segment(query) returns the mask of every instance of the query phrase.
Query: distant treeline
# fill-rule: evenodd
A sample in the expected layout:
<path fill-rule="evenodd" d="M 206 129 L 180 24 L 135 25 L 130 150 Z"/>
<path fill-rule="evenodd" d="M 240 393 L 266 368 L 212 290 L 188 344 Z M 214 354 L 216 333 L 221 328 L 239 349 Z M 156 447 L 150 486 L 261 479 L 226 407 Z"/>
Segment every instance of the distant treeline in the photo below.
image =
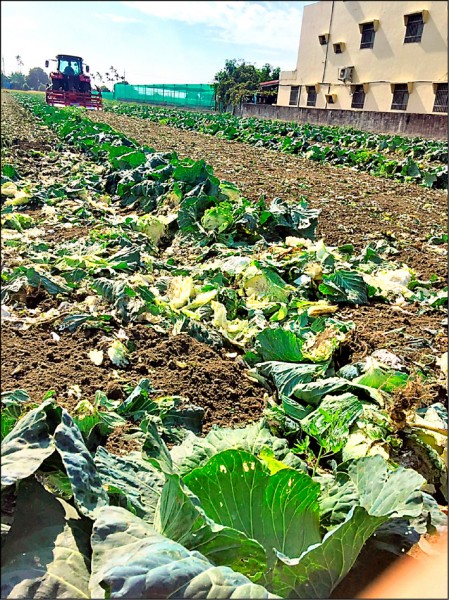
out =
<path fill-rule="evenodd" d="M 2 72 L 1 75 L 1 87 L 19 90 L 29 90 L 44 91 L 47 85 L 50 81 L 48 76 L 41 67 L 35 67 L 30 69 L 28 75 L 25 74 L 20 71 L 15 71 L 7 75 Z"/>

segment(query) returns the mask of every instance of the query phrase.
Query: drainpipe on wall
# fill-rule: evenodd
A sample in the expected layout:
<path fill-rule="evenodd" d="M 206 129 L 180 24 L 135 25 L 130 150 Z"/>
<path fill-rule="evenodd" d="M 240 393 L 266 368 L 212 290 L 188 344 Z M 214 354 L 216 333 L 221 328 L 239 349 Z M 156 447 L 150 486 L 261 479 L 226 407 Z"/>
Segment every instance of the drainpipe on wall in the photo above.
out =
<path fill-rule="evenodd" d="M 330 16 L 329 27 L 328 32 L 329 30 L 329 38 L 328 43 L 326 46 L 326 50 L 324 63 L 322 79 L 321 83 L 324 83 L 325 73 L 327 63 L 327 59 L 329 48 L 329 42 L 331 39 L 331 31 L 333 15 L 334 10 L 335 0 L 332 0 L 332 4 Z M 325 108 L 327 108 L 327 100 L 325 103 Z M 328 93 L 330 93 L 330 84 L 329 86 Z"/>

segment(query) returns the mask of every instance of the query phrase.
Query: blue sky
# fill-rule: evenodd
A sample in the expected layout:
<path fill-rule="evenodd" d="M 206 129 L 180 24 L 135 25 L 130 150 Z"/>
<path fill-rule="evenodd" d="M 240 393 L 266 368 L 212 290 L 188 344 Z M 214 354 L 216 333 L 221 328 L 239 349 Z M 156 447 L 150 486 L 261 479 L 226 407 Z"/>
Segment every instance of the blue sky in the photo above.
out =
<path fill-rule="evenodd" d="M 22 1 L 2 0 L 1 13 L 1 53 L 6 73 L 17 69 L 16 55 L 20 55 L 24 64 L 22 71 L 26 73 L 33 66 L 44 66 L 44 62 L 59 53 L 81 55 L 94 72 L 105 73 L 112 64 L 131 83 L 211 83 L 215 73 L 223 67 L 226 59 L 243 59 L 259 67 L 267 62 L 284 70 L 295 69 L 303 7 L 312 1 L 161 1 Z"/>

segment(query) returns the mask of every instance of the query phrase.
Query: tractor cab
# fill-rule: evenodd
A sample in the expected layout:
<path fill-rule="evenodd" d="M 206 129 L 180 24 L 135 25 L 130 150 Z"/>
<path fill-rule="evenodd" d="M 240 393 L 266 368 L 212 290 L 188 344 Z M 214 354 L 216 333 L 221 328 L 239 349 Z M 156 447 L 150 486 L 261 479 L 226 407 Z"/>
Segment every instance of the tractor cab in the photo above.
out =
<path fill-rule="evenodd" d="M 68 55 L 58 55 L 57 58 L 58 64 L 56 69 L 66 75 L 66 71 L 69 69 L 74 72 L 72 74 L 78 76 L 83 72 L 83 63 L 82 58 Z M 89 72 L 89 67 L 86 67 L 86 71 Z"/>
<path fill-rule="evenodd" d="M 54 59 L 57 64 L 56 70 L 50 73 L 51 84 L 47 90 L 46 96 L 47 104 L 53 105 L 72 106 L 83 106 L 87 108 L 102 108 L 101 92 L 97 89 L 96 93 L 92 91 L 89 73 L 89 66 L 85 65 L 85 74 L 83 71 L 83 59 L 77 56 L 61 54 Z M 50 62 L 47 60 L 44 65 L 48 68 Z"/>

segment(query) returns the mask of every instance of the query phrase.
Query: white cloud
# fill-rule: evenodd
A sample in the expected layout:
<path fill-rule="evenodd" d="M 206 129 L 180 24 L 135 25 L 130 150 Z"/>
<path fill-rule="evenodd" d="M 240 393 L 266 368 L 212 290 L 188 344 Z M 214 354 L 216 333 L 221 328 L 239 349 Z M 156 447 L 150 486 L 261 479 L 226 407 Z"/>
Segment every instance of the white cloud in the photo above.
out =
<path fill-rule="evenodd" d="M 127 17 L 120 15 L 109 13 L 104 13 L 100 14 L 95 14 L 94 16 L 101 19 L 106 20 L 108 20 L 115 23 L 137 23 L 142 22 L 138 19 L 133 17 Z"/>
<path fill-rule="evenodd" d="M 215 33 L 214 39 L 223 42 L 264 47 L 283 51 L 296 52 L 298 48 L 300 30 L 302 15 L 303 2 L 276 2 L 219 0 L 215 1 L 124 1 L 122 4 L 151 16 L 169 20 L 180 21 L 190 25 L 204 25 L 209 38 L 211 33 Z"/>

